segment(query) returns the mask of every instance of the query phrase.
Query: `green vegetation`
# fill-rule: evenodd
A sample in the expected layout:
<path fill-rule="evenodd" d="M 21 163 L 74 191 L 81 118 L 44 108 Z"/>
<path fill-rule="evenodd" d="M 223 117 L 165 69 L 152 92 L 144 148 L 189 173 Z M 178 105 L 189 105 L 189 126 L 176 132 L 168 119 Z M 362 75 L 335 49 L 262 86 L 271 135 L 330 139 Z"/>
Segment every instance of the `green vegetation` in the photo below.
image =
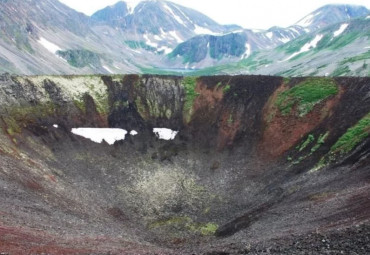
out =
<path fill-rule="evenodd" d="M 185 102 L 184 106 L 183 111 L 184 116 L 187 123 L 189 122 L 193 113 L 193 105 L 196 98 L 199 95 L 195 90 L 196 85 L 197 77 L 185 77 L 183 80 L 183 84 L 185 91 Z"/>
<path fill-rule="evenodd" d="M 331 154 L 345 154 L 349 152 L 355 148 L 362 140 L 369 136 L 370 132 L 370 113 L 368 113 L 365 117 L 360 120 L 356 125 L 348 129 L 346 133 L 340 137 L 338 141 L 333 145 L 330 151 Z"/>
<path fill-rule="evenodd" d="M 72 66 L 78 68 L 82 68 L 87 66 L 90 65 L 97 67 L 101 67 L 100 59 L 99 55 L 96 53 L 88 50 L 82 49 L 78 49 L 80 50 L 75 50 L 57 51 L 57 55 L 58 55 L 66 60 Z"/>
<path fill-rule="evenodd" d="M 355 125 L 347 130 L 345 134 L 343 134 L 331 148 L 328 154 L 321 158 L 320 160 L 311 172 L 314 172 L 322 168 L 331 162 L 335 161 L 338 155 L 344 155 L 348 153 L 354 149 L 358 144 L 370 135 L 370 113 L 369 113 L 364 117 Z"/>
<path fill-rule="evenodd" d="M 342 61 L 341 60 L 341 64 L 352 63 L 357 61 L 366 60 L 370 59 L 370 50 L 366 52 L 356 56 L 352 57 L 346 58 Z"/>
<path fill-rule="evenodd" d="M 277 48 L 278 51 L 283 51 L 288 54 L 292 54 L 296 52 L 299 52 L 304 45 L 314 39 L 312 35 L 310 36 L 306 36 L 301 39 L 299 39 L 289 42 L 278 47 Z"/>
<path fill-rule="evenodd" d="M 124 42 L 126 45 L 132 49 L 145 49 L 145 50 L 153 52 L 157 50 L 157 49 L 148 45 L 143 41 L 135 41 L 129 40 Z"/>
<path fill-rule="evenodd" d="M 332 76 L 340 76 L 348 74 L 351 72 L 350 68 L 346 65 L 344 66 L 339 66 L 333 71 Z"/>
<path fill-rule="evenodd" d="M 186 216 L 181 216 L 179 217 L 175 217 L 164 220 L 157 221 L 149 225 L 150 230 L 151 229 L 158 228 L 163 228 L 167 227 L 174 228 L 180 230 L 202 235 L 203 236 L 209 236 L 214 235 L 217 230 L 219 226 L 217 224 L 210 222 L 206 223 L 202 223 L 194 222 L 190 217 Z"/>
<path fill-rule="evenodd" d="M 311 154 L 318 150 L 325 142 L 330 133 L 329 131 L 324 134 L 321 134 L 317 140 L 317 142 L 311 149 Z"/>
<path fill-rule="evenodd" d="M 333 39 L 328 46 L 329 46 L 329 49 L 334 50 L 336 50 L 342 48 L 356 40 L 360 35 L 358 32 L 349 32 L 351 33 L 346 33 Z"/>
<path fill-rule="evenodd" d="M 55 105 L 50 102 L 42 105 L 19 107 L 8 109 L 9 115 L 3 117 L 3 121 L 5 122 L 6 126 L 7 133 L 11 136 L 21 132 L 23 127 L 27 126 L 30 123 L 34 123 L 38 119 L 45 118 L 54 114 L 56 109 Z"/>
<path fill-rule="evenodd" d="M 288 156 L 287 160 L 293 163 L 291 164 L 294 165 L 298 164 L 303 160 L 313 155 L 325 142 L 330 133 L 329 131 L 324 134 L 320 134 L 318 139 L 317 139 L 316 143 L 311 149 L 309 153 L 305 155 L 299 157 L 297 160 L 293 161 L 293 158 L 290 156 Z M 300 153 L 302 151 L 310 144 L 315 140 L 314 135 L 310 134 L 309 134 L 306 140 L 300 145 L 295 148 L 299 150 Z"/>
<path fill-rule="evenodd" d="M 306 148 L 309 144 L 315 140 L 314 136 L 311 134 L 309 134 L 307 138 L 301 145 L 299 148 L 299 150 L 300 152 Z"/>
<path fill-rule="evenodd" d="M 230 90 L 231 86 L 228 84 L 224 86 L 223 89 L 223 93 L 225 94 Z"/>
<path fill-rule="evenodd" d="M 283 115 L 289 115 L 296 104 L 297 106 L 298 113 L 300 117 L 304 116 L 310 112 L 314 107 L 317 104 L 329 97 L 338 93 L 338 88 L 334 80 L 327 78 L 309 78 L 290 89 L 279 94 L 276 103 L 276 105 Z"/>

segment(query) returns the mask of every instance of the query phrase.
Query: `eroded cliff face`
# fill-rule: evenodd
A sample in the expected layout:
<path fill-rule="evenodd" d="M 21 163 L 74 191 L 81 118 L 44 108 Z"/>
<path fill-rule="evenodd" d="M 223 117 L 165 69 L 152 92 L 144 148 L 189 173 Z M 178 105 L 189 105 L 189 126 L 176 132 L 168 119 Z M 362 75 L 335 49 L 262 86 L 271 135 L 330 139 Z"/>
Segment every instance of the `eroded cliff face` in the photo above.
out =
<path fill-rule="evenodd" d="M 370 151 L 370 78 L 295 78 L 290 80 L 272 76 L 250 76 L 184 77 L 123 75 L 119 76 L 40 76 L 20 77 L 2 76 L 0 82 L 0 190 L 0 252 L 23 255 L 25 251 L 35 254 L 102 254 L 110 252 L 116 254 L 220 254 L 247 253 L 247 245 L 279 238 L 288 239 L 292 234 L 303 235 L 312 232 L 325 232 L 366 223 L 370 217 L 369 155 Z M 137 136 L 129 136 L 111 146 L 106 143 L 98 144 L 70 133 L 74 127 L 112 127 L 139 132 Z M 158 140 L 152 130 L 159 127 L 180 131 L 173 141 Z"/>

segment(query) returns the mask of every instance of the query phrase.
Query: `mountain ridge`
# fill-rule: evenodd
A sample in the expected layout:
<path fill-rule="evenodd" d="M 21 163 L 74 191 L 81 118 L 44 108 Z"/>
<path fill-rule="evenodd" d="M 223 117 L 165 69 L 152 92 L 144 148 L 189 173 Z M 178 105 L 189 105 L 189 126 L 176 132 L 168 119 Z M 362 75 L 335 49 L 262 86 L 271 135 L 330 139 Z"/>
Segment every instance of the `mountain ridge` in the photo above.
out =
<path fill-rule="evenodd" d="M 0 61 L 3 65 L 0 71 L 22 74 L 43 74 L 134 73 L 150 72 L 161 73 L 169 68 L 182 70 L 208 68 L 219 65 L 237 63 L 251 57 L 254 53 L 263 54 L 291 42 L 338 22 L 349 21 L 361 15 L 369 15 L 369 10 L 360 6 L 337 5 L 323 6 L 299 21 L 316 16 L 306 28 L 295 24 L 287 28 L 273 27 L 267 30 L 252 30 L 233 25 L 221 25 L 199 12 L 168 1 L 141 1 L 133 10 L 125 1 L 120 1 L 115 4 L 98 11 L 89 17 L 70 8 L 56 0 L 28 1 L 16 0 L 12 2 L 3 1 L 0 10 L 2 17 L 0 32 L 3 36 L 0 40 Z M 335 13 L 334 18 L 323 19 L 330 10 Z M 265 62 L 276 62 L 267 58 Z M 22 20 L 17 14 L 22 13 Z"/>

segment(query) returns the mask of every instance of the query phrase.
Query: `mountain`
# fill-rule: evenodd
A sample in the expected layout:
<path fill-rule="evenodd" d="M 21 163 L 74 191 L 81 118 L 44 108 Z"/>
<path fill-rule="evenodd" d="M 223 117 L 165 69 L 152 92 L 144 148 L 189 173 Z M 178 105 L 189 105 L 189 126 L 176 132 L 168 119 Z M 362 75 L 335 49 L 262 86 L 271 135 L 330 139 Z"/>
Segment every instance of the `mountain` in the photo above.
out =
<path fill-rule="evenodd" d="M 90 28 L 89 21 L 89 17 L 68 7 L 56 0 L 14 0 L 10 1 L 2 1 L 0 7 L 0 61 L 2 64 L 1 70 L 6 72 L 28 74 L 39 74 L 46 73 L 50 74 L 63 73 L 67 74 L 84 73 L 105 73 L 108 71 L 104 67 L 108 62 L 113 63 L 115 57 L 113 54 L 109 55 L 109 42 L 104 42 L 104 40 Z M 120 66 L 122 66 L 122 70 L 138 70 L 130 64 L 126 64 L 120 60 Z M 121 59 L 128 57 L 122 54 L 117 54 Z"/>
<path fill-rule="evenodd" d="M 199 71 L 193 74 L 218 74 L 222 73 L 243 74 L 263 74 L 289 76 L 300 76 L 304 75 L 317 76 L 370 76 L 370 70 L 368 67 L 370 63 L 370 18 L 368 17 L 335 24 L 308 34 L 301 36 L 294 40 L 270 50 L 261 51 L 253 54 L 247 59 L 240 60 L 234 63 L 219 64 Z"/>
<path fill-rule="evenodd" d="M 155 48 L 171 49 L 181 42 L 199 34 L 221 34 L 236 27 L 225 27 L 217 23 L 208 17 L 199 12 L 170 2 L 159 0 L 141 1 L 135 8 L 130 10 L 126 3 L 120 2 L 112 6 L 106 8 L 95 13 L 91 16 L 92 26 L 103 25 L 119 29 L 124 32 L 129 41 L 133 41 L 139 45 L 144 43 L 148 46 Z"/>
<path fill-rule="evenodd" d="M 99 73 L 103 74 L 118 73 L 159 73 L 174 72 L 168 70 L 205 69 L 203 73 L 207 71 L 222 70 L 227 73 L 231 66 L 230 72 L 276 74 L 284 73 L 283 67 L 289 69 L 293 75 L 299 75 L 303 69 L 290 66 L 288 63 L 303 64 L 309 60 L 303 56 L 310 56 L 304 46 L 320 35 L 321 51 L 333 54 L 324 59 L 331 59 L 332 63 L 339 63 L 343 57 L 354 57 L 364 52 L 362 47 L 356 47 L 356 43 L 367 43 L 367 32 L 356 28 L 369 29 L 362 22 L 351 23 L 355 20 L 363 20 L 366 24 L 369 11 L 365 7 L 344 5 L 329 5 L 318 9 L 301 20 L 296 24 L 286 28 L 274 27 L 267 30 L 254 30 L 242 28 L 236 25 L 221 25 L 197 11 L 167 1 L 157 0 L 142 1 L 135 8 L 129 3 L 121 1 L 96 12 L 90 17 L 76 11 L 55 0 L 41 0 L 15 1 L 2 0 L 0 6 L 0 71 L 21 74 L 82 74 Z M 342 40 L 354 43 L 353 47 L 344 47 L 349 51 L 339 55 L 325 48 L 331 43 L 338 42 L 348 31 L 359 31 L 355 36 L 349 34 Z M 282 65 L 278 63 L 296 52 L 297 54 Z M 338 30 L 338 35 L 331 41 L 332 30 Z M 342 74 L 353 74 L 348 69 Z M 303 47 L 305 54 L 298 53 Z M 311 63 L 318 63 L 323 61 L 311 61 Z M 330 70 L 324 73 L 330 73 L 335 70 Z"/>
<path fill-rule="evenodd" d="M 370 14 L 370 11 L 366 8 L 362 6 L 350 5 L 342 5 L 336 4 L 338 5 L 326 5 L 320 8 L 309 14 L 297 22 L 296 25 L 303 27 L 309 31 L 314 31 L 325 27 L 332 24 L 348 21 L 352 19 L 361 17 L 365 17 Z"/>
<path fill-rule="evenodd" d="M 229 61 L 234 58 L 236 60 L 247 58 L 255 51 L 259 50 L 275 48 L 275 47 L 288 42 L 306 33 L 303 28 L 296 26 L 291 26 L 293 27 L 285 28 L 273 27 L 266 31 L 256 31 L 244 29 L 240 32 L 234 32 L 216 36 L 212 35 L 203 35 L 194 37 L 180 44 L 169 54 L 169 58 L 173 60 L 178 60 L 184 64 L 195 64 L 196 67 L 209 65 L 212 63 L 217 63 L 227 57 L 226 61 Z"/>
<path fill-rule="evenodd" d="M 211 67 L 206 70 L 218 70 L 215 66 L 221 66 L 228 63 L 247 63 L 252 62 L 253 68 L 249 70 L 245 69 L 240 72 L 245 73 L 256 72 L 256 64 L 251 60 L 242 60 L 257 53 L 266 57 L 261 62 L 261 66 L 265 67 L 266 63 L 269 63 L 270 68 L 265 71 L 271 70 L 270 64 L 277 63 L 278 70 L 286 67 L 279 64 L 281 60 L 278 55 L 280 49 L 286 47 L 291 47 L 288 53 L 296 47 L 298 52 L 304 45 L 318 36 L 325 37 L 320 43 L 319 49 L 323 49 L 330 46 L 326 44 L 342 41 L 341 37 L 345 35 L 350 31 L 355 30 L 359 32 L 355 35 L 349 34 L 347 39 L 342 39 L 353 41 L 359 37 L 366 41 L 368 28 L 363 26 L 361 22 L 351 22 L 357 19 L 366 18 L 370 11 L 361 6 L 341 5 L 327 5 L 317 10 L 300 20 L 296 25 L 286 28 L 273 27 L 265 31 L 244 30 L 232 35 L 209 36 L 195 37 L 178 45 L 168 57 L 178 67 L 185 64 L 187 66 L 191 65 L 193 69 L 201 69 L 207 67 Z M 338 55 L 334 54 L 335 59 L 332 57 L 328 58 L 335 62 L 342 56 L 349 56 L 345 51 L 344 55 Z M 352 50 L 347 53 L 351 54 L 356 53 L 361 53 L 361 48 L 352 47 Z M 335 40 L 332 41 L 333 29 L 337 29 Z M 341 36 L 338 36 L 347 28 L 346 25 L 351 25 L 345 34 Z M 280 74 L 281 70 L 277 72 L 269 73 L 262 72 L 265 74 Z M 307 75 L 316 73 L 313 71 L 309 73 L 303 72 Z M 218 46 L 213 45 L 215 41 L 219 42 Z M 240 67 L 244 68 L 246 64 L 241 64 Z M 299 70 L 294 75 L 300 75 Z M 292 68 L 287 68 L 291 72 Z M 289 55 L 284 57 L 289 58 Z"/>

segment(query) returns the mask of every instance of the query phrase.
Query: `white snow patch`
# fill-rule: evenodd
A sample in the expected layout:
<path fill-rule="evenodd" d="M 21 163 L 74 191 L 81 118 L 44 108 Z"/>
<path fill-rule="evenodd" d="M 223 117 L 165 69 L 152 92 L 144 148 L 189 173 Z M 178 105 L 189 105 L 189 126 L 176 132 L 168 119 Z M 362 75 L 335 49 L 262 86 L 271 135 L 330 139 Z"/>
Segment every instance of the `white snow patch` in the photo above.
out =
<path fill-rule="evenodd" d="M 138 134 L 138 132 L 134 130 L 132 130 L 131 132 L 130 130 L 130 135 L 133 136 L 139 135 Z"/>
<path fill-rule="evenodd" d="M 171 140 L 175 139 L 175 138 L 178 133 L 178 131 L 174 131 L 170 129 L 164 128 L 153 128 L 153 131 L 159 139 L 166 140 Z"/>
<path fill-rule="evenodd" d="M 283 37 L 280 39 L 279 40 L 284 43 L 286 43 L 290 41 L 291 39 L 287 37 L 283 36 L 285 37 Z"/>
<path fill-rule="evenodd" d="M 248 43 L 246 43 L 245 46 L 246 49 L 244 54 L 242 55 L 241 59 L 243 59 L 248 58 L 251 54 L 251 45 Z"/>
<path fill-rule="evenodd" d="M 39 40 L 38 41 L 38 42 L 49 51 L 54 54 L 58 51 L 63 49 L 60 48 L 60 47 L 53 43 L 49 41 L 42 37 L 41 36 Z"/>
<path fill-rule="evenodd" d="M 166 4 L 164 4 L 164 8 L 173 16 L 178 23 L 185 26 L 185 24 L 183 20 L 177 15 L 176 15 L 170 7 Z"/>
<path fill-rule="evenodd" d="M 370 19 L 370 15 L 366 17 L 366 19 Z"/>
<path fill-rule="evenodd" d="M 201 34 L 216 35 L 221 35 L 220 33 L 216 33 L 206 28 L 198 26 L 199 25 L 194 24 L 195 27 L 194 32 L 197 34 Z"/>
<path fill-rule="evenodd" d="M 184 41 L 177 35 L 176 31 L 170 31 L 169 34 L 174 38 L 175 38 L 176 41 L 180 43 Z"/>
<path fill-rule="evenodd" d="M 316 47 L 318 42 L 323 38 L 323 35 L 320 34 L 316 36 L 311 42 L 307 43 L 303 46 L 302 47 L 299 52 L 296 52 L 294 53 L 286 59 L 282 61 L 286 61 L 289 60 L 298 55 L 305 52 L 309 51 L 311 49 Z"/>
<path fill-rule="evenodd" d="M 53 126 L 54 128 L 58 128 L 60 127 L 56 124 L 54 124 Z"/>
<path fill-rule="evenodd" d="M 183 17 L 188 20 L 188 22 L 192 24 L 193 23 L 191 19 L 187 16 L 183 13 L 185 12 L 182 12 L 182 10 L 176 6 L 174 6 Z"/>
<path fill-rule="evenodd" d="M 268 32 L 267 34 L 266 32 L 266 36 L 270 39 L 272 39 L 273 35 L 273 33 L 272 32 Z"/>
<path fill-rule="evenodd" d="M 363 49 L 370 49 L 370 46 L 368 46 Z"/>
<path fill-rule="evenodd" d="M 103 64 L 103 68 L 107 71 L 112 74 L 114 73 L 110 68 L 104 65 Z"/>
<path fill-rule="evenodd" d="M 158 41 L 162 40 L 160 39 L 162 38 L 157 35 L 154 35 L 153 38 Z"/>
<path fill-rule="evenodd" d="M 127 133 L 127 131 L 123 129 L 113 128 L 73 128 L 71 131 L 72 133 L 83 137 L 89 139 L 94 142 L 98 143 L 102 143 L 104 139 L 108 144 L 112 145 L 115 141 L 124 140 Z"/>
<path fill-rule="evenodd" d="M 149 39 L 147 34 L 144 34 L 143 36 L 146 42 L 146 44 L 152 47 L 157 48 L 158 46 L 158 44 L 151 41 L 149 40 L 151 39 Z"/>
<path fill-rule="evenodd" d="M 338 30 L 334 32 L 334 37 L 336 37 L 343 33 L 348 26 L 350 24 L 344 23 L 346 24 L 342 24 Z"/>
<path fill-rule="evenodd" d="M 163 51 L 164 51 L 165 54 L 168 54 L 172 52 L 172 49 L 168 47 L 164 46 L 159 47 L 161 48 L 157 48 L 157 50 L 158 52 Z"/>

